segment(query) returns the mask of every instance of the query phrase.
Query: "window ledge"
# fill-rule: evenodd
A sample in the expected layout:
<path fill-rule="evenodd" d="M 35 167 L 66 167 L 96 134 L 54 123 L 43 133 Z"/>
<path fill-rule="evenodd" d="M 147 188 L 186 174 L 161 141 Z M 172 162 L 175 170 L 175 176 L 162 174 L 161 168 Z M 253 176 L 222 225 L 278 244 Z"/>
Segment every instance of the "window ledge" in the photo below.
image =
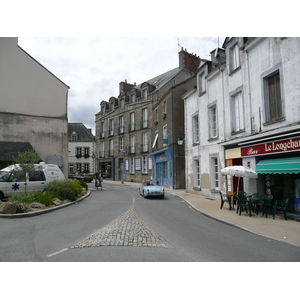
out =
<path fill-rule="evenodd" d="M 287 120 L 285 119 L 287 118 L 284 117 L 274 120 L 263 123 L 263 126 L 266 126 L 281 122 Z"/>
<path fill-rule="evenodd" d="M 236 131 L 232 131 L 231 134 L 232 135 L 241 134 L 239 133 L 244 133 L 245 131 L 245 129 L 241 129 L 243 130 Z"/>
<path fill-rule="evenodd" d="M 230 76 L 234 74 L 236 72 L 241 69 L 241 65 L 239 66 L 233 70 L 229 72 L 231 73 L 227 74 Z"/>
<path fill-rule="evenodd" d="M 208 142 L 211 142 L 216 140 L 220 137 L 217 136 L 216 137 L 212 137 L 208 139 Z"/>

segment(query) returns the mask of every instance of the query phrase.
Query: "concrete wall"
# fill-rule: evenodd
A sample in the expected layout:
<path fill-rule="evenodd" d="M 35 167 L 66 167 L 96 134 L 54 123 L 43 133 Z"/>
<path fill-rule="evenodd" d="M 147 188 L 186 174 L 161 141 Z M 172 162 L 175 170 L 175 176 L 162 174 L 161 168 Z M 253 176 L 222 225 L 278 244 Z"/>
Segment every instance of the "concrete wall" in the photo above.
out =
<path fill-rule="evenodd" d="M 18 38 L 0 37 L 0 44 L 0 140 L 5 141 L 29 142 L 45 162 L 48 155 L 61 155 L 63 158 L 63 165 L 62 170 L 67 176 L 68 160 L 68 151 L 67 130 L 68 126 L 67 111 L 68 86 L 61 81 L 17 45 Z"/>

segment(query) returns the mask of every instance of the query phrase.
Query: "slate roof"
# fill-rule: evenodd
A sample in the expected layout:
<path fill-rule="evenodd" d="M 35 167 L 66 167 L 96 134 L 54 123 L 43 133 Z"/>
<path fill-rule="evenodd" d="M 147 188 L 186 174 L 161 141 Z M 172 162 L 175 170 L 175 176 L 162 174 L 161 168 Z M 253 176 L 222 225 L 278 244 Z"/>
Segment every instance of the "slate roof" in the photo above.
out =
<path fill-rule="evenodd" d="M 91 130 L 86 127 L 83 123 L 68 123 L 68 141 L 71 142 L 71 136 L 73 132 L 77 132 L 76 133 L 78 137 L 78 142 L 93 142 L 94 140 L 94 136 L 91 131 Z"/>
<path fill-rule="evenodd" d="M 0 161 L 12 161 L 18 157 L 18 152 L 24 152 L 30 150 L 31 150 L 35 151 L 31 144 L 28 142 L 8 142 L 0 141 Z M 41 158 L 40 161 L 42 161 Z"/>

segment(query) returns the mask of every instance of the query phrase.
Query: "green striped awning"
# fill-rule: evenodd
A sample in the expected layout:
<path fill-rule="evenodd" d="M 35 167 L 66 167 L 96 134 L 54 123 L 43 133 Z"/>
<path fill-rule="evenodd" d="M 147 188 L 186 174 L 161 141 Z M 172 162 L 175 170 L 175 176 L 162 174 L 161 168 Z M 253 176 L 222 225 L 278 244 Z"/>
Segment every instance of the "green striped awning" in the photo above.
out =
<path fill-rule="evenodd" d="M 259 174 L 279 174 L 296 173 L 300 173 L 300 157 L 296 157 L 292 158 L 275 159 L 267 160 L 262 160 L 257 163 L 256 168 L 256 172 Z"/>

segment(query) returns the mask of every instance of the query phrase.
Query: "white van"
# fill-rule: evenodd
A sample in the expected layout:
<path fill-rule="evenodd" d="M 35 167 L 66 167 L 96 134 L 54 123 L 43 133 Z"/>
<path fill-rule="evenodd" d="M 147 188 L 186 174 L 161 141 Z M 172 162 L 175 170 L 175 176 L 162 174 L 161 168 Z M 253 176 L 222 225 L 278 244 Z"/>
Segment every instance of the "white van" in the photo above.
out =
<path fill-rule="evenodd" d="M 64 175 L 57 165 L 53 164 L 46 164 L 42 162 L 39 164 L 34 164 L 35 171 L 27 176 L 26 189 L 26 193 L 31 193 L 37 191 L 44 190 L 47 185 L 51 182 L 55 180 L 64 181 L 65 177 Z M 13 165 L 0 170 L 0 200 L 4 198 L 9 197 L 14 193 L 25 193 L 25 177 L 15 177 L 12 172 L 12 170 L 18 168 L 18 165 Z"/>

